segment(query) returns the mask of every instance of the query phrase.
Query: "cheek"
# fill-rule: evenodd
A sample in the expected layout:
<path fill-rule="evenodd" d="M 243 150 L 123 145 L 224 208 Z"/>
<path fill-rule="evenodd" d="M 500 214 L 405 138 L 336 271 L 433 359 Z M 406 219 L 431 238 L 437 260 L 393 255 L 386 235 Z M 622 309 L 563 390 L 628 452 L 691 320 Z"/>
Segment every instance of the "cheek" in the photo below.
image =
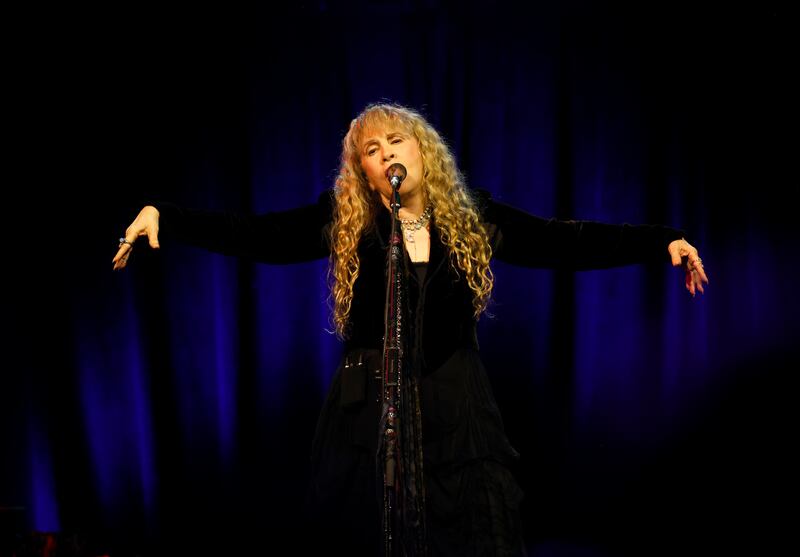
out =
<path fill-rule="evenodd" d="M 409 159 L 415 161 L 417 165 L 421 168 L 424 166 L 424 162 L 421 153 L 418 149 L 414 149 L 410 154 Z"/>
<path fill-rule="evenodd" d="M 370 170 L 365 169 L 362 174 L 364 180 L 367 184 L 370 190 L 374 191 L 376 189 L 375 184 L 375 179 L 374 174 L 369 171 Z"/>
<path fill-rule="evenodd" d="M 364 176 L 370 185 L 370 188 L 374 190 L 378 185 L 382 183 L 384 177 L 382 168 L 378 165 L 372 164 L 372 165 L 366 163 L 363 167 Z"/>
<path fill-rule="evenodd" d="M 362 177 L 364 181 L 371 190 L 374 189 L 372 182 L 369 175 L 366 171 L 362 171 Z"/>
<path fill-rule="evenodd" d="M 366 162 L 362 160 L 360 168 L 360 172 L 361 176 L 365 182 L 366 181 L 369 185 L 370 181 L 370 175 L 368 163 L 367 165 Z M 370 186 L 371 188 L 371 183 Z"/>

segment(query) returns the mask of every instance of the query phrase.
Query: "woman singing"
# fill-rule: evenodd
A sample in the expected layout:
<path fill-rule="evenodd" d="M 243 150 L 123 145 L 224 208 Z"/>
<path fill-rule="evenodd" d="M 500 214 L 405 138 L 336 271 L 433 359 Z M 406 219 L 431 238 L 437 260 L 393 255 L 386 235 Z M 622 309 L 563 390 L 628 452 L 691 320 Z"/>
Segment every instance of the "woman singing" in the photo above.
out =
<path fill-rule="evenodd" d="M 158 248 L 158 234 L 216 252 L 278 265 L 328 257 L 333 326 L 345 349 L 318 421 L 312 447 L 312 473 L 306 499 L 309 538 L 323 549 L 379 556 L 385 549 L 385 513 L 379 438 L 388 253 L 393 191 L 385 172 L 397 162 L 407 170 L 400 188 L 399 216 L 404 247 L 403 284 L 404 308 L 403 373 L 418 383 L 418 398 L 404 401 L 420 416 L 421 436 L 413 444 L 422 465 L 405 470 L 404 481 L 415 487 L 404 492 L 425 510 L 413 533 L 395 533 L 395 555 L 525 555 L 519 510 L 522 492 L 508 468 L 519 456 L 508 440 L 478 348 L 476 325 L 490 300 L 493 287 L 492 258 L 524 267 L 581 270 L 668 261 L 684 269 L 686 289 L 694 296 L 708 280 L 696 249 L 683 239 L 682 231 L 659 225 L 621 225 L 541 218 L 492 199 L 486 191 L 468 189 L 452 154 L 436 130 L 418 112 L 396 105 L 374 104 L 354 118 L 343 141 L 340 170 L 334 188 L 323 193 L 315 204 L 286 211 L 247 216 L 182 208 L 166 202 L 145 206 L 126 231 L 113 262 L 116 270 L 126 266 L 137 238 L 146 235 L 152 248 Z"/>

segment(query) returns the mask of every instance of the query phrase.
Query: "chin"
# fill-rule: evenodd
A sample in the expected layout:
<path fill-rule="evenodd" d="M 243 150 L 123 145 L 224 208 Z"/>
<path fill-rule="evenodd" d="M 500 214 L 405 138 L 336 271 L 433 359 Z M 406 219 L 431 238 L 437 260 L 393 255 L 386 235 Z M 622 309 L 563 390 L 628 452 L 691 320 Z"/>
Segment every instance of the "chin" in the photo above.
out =
<path fill-rule="evenodd" d="M 402 184 L 400 190 L 401 195 L 407 195 L 418 192 L 420 188 L 418 184 L 412 184 L 411 186 L 404 188 Z"/>

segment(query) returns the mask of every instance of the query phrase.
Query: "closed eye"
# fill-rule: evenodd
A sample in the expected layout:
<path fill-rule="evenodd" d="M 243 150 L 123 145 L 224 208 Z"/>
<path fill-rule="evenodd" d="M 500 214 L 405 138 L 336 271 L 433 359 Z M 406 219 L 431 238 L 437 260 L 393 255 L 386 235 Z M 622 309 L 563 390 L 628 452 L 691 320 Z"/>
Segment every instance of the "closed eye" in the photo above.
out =
<path fill-rule="evenodd" d="M 397 144 L 403 141 L 404 137 L 399 135 L 395 135 L 388 138 L 389 144 Z M 378 145 L 372 145 L 367 149 L 366 154 L 367 156 L 371 156 L 378 151 Z"/>

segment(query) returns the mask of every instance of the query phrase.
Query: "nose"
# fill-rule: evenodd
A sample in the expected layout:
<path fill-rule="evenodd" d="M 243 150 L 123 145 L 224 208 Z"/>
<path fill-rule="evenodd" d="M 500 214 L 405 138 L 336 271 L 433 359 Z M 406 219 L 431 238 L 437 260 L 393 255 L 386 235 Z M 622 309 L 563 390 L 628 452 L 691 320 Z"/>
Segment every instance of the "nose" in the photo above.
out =
<path fill-rule="evenodd" d="M 391 149 L 391 148 L 384 151 L 383 156 L 384 161 L 387 162 L 392 159 L 395 158 L 395 153 L 394 153 Z"/>

